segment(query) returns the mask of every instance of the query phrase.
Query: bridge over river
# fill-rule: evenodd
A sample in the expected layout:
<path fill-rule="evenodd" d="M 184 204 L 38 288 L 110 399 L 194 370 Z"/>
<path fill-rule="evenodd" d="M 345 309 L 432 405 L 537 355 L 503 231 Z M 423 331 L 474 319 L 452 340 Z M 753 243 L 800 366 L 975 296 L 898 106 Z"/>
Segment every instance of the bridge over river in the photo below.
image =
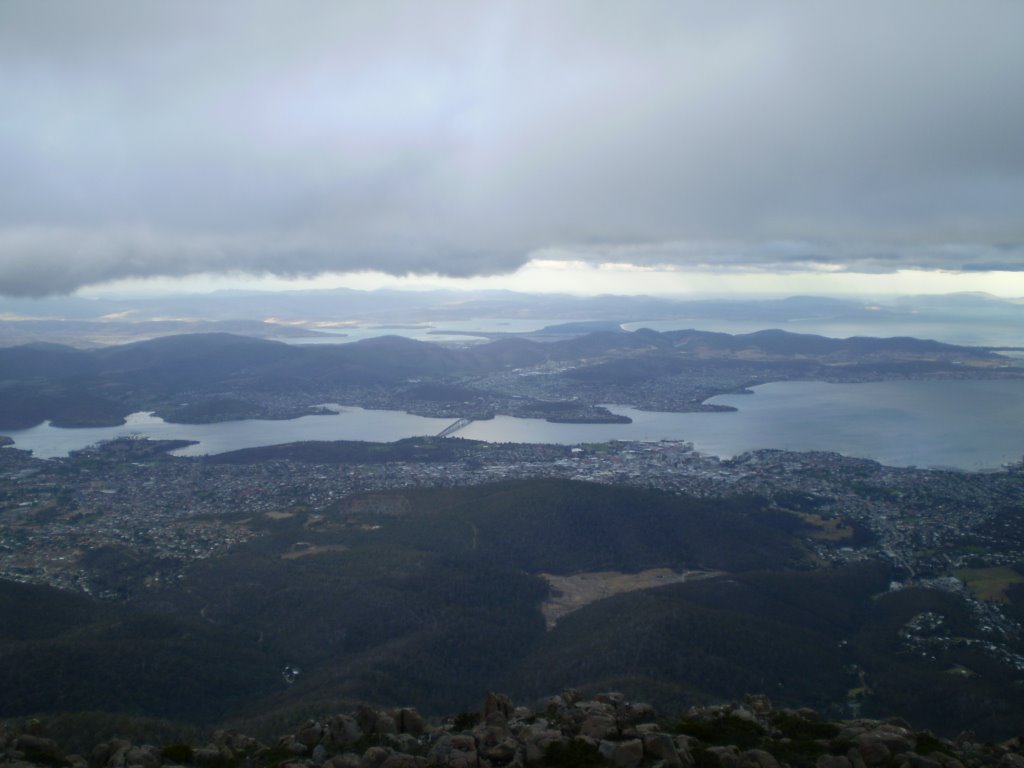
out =
<path fill-rule="evenodd" d="M 474 419 L 468 418 L 460 418 L 438 433 L 437 437 L 446 437 L 451 435 L 466 427 L 474 421 Z"/>

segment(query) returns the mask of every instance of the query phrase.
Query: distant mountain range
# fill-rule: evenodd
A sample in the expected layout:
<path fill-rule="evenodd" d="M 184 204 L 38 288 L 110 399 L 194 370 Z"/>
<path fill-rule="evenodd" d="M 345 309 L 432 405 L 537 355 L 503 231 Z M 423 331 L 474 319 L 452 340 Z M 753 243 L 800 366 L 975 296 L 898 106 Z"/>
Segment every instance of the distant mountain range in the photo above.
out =
<path fill-rule="evenodd" d="M 991 351 L 909 338 L 833 338 L 774 330 L 738 335 L 694 331 L 641 331 L 604 330 L 575 336 L 558 333 L 550 343 L 515 336 L 469 347 L 453 348 L 390 335 L 343 345 L 298 345 L 228 334 L 188 334 L 90 350 L 40 343 L 0 349 L 0 429 L 20 429 L 50 420 L 57 426 L 118 425 L 132 411 L 155 410 L 176 421 L 218 421 L 251 417 L 289 418 L 306 413 L 316 403 L 336 401 L 371 407 L 382 405 L 423 413 L 481 418 L 496 413 L 550 417 L 555 403 L 561 419 L 583 420 L 605 418 L 595 404 L 620 401 L 654 408 L 667 390 L 688 395 L 664 410 L 695 410 L 706 397 L 763 381 L 796 378 L 860 379 L 915 375 L 1011 375 L 1022 370 Z M 529 380 L 515 375 L 527 371 L 546 374 Z M 687 390 L 696 377 L 704 384 Z M 639 382 L 648 387 L 622 390 Z"/>
<path fill-rule="evenodd" d="M 42 340 L 79 346 L 98 346 L 192 332 L 224 332 L 271 338 L 318 337 L 328 330 L 336 341 L 347 329 L 402 324 L 440 330 L 466 331 L 465 321 L 476 321 L 474 331 L 501 332 L 509 321 L 532 323 L 534 329 L 559 323 L 600 323 L 605 325 L 672 322 L 675 326 L 735 331 L 774 327 L 830 335 L 917 335 L 963 343 L 990 343 L 979 339 L 1000 337 L 999 345 L 1023 345 L 1019 331 L 1024 328 L 1024 302 L 974 293 L 865 299 L 801 296 L 773 299 L 741 298 L 674 298 L 639 296 L 573 296 L 561 294 L 529 294 L 504 291 L 362 291 L 339 289 L 261 293 L 240 291 L 170 297 L 9 299 L 0 300 L 0 347 Z"/>

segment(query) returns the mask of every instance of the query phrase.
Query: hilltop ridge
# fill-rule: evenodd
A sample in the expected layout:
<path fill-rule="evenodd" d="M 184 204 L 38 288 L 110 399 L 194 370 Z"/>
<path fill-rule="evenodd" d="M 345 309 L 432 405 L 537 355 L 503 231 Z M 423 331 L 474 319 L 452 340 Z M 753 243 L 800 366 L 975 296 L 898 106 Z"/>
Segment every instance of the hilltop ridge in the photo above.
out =
<path fill-rule="evenodd" d="M 909 338 L 833 338 L 775 330 L 735 335 L 694 330 L 669 331 L 604 329 L 574 337 L 543 341 L 536 338 L 508 337 L 460 349 L 396 336 L 380 336 L 347 344 L 299 346 L 227 333 L 199 333 L 171 336 L 85 351 L 53 344 L 0 348 L 0 429 L 24 429 L 48 420 L 58 427 L 117 426 L 132 412 L 153 411 L 170 422 L 201 423 L 253 418 L 290 419 L 316 412 L 315 406 L 328 403 L 403 410 L 423 416 L 482 419 L 500 414 L 565 422 L 605 422 L 616 419 L 601 404 L 631 404 L 646 410 L 689 411 L 717 410 L 703 401 L 714 395 L 742 391 L 759 383 L 788 380 L 869 381 L 898 378 L 1021 377 L 1024 371 L 1014 360 L 982 347 L 967 347 Z"/>

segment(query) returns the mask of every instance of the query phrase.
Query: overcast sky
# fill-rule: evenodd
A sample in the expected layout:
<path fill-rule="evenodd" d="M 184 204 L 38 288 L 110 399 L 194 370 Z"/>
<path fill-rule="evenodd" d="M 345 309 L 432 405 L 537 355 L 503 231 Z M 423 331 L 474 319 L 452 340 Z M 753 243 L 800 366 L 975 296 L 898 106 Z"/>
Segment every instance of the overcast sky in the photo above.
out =
<path fill-rule="evenodd" d="M 604 268 L 621 274 L 760 275 L 862 280 L 872 275 L 944 275 L 950 286 L 975 286 L 989 279 L 1024 288 L 1024 2 L 1000 1 L 715 2 L 179 2 L 3 0 L 0 9 L 0 294 L 43 296 L 128 278 L 254 273 L 288 277 L 359 271 L 464 277 L 507 274 L 527 264 L 566 285 Z"/>

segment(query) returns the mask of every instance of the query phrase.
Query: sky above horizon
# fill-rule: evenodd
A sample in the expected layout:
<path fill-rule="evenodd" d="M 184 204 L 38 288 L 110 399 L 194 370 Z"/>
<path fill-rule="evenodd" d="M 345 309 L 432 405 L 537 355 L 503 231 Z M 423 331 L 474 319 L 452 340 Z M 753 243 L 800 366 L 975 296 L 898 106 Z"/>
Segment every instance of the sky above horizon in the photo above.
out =
<path fill-rule="evenodd" d="M 1024 4 L 1010 0 L 872 0 L 856 3 L 819 2 L 493 2 L 168 2 L 8 0 L 0 5 L 0 172 L 0 296 L 193 291 L 230 287 L 457 287 L 589 293 L 938 293 L 965 290 L 1024 297 Z"/>

